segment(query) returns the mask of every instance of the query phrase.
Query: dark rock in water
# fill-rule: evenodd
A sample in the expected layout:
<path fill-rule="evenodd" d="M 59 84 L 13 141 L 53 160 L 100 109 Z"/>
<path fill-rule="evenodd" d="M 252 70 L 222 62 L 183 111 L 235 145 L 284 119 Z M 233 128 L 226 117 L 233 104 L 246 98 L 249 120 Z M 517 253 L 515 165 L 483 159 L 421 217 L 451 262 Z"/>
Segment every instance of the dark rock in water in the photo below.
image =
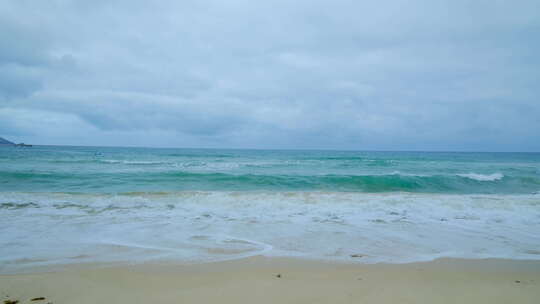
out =
<path fill-rule="evenodd" d="M 353 254 L 351 255 L 350 256 L 350 257 L 357 258 L 365 257 L 367 255 L 361 254 Z"/>
<path fill-rule="evenodd" d="M 20 301 L 17 300 L 4 300 L 4 304 L 16 304 Z"/>
<path fill-rule="evenodd" d="M 45 300 L 45 297 L 35 297 L 37 298 L 32 298 L 31 301 L 36 301 Z"/>
<path fill-rule="evenodd" d="M 515 283 L 520 283 L 521 281 L 520 280 L 516 280 Z"/>
<path fill-rule="evenodd" d="M 7 140 L 1 137 L 0 138 L 0 145 L 15 145 L 14 143 Z"/>
<path fill-rule="evenodd" d="M 281 274 L 277 274 L 276 276 L 277 278 L 281 278 Z"/>

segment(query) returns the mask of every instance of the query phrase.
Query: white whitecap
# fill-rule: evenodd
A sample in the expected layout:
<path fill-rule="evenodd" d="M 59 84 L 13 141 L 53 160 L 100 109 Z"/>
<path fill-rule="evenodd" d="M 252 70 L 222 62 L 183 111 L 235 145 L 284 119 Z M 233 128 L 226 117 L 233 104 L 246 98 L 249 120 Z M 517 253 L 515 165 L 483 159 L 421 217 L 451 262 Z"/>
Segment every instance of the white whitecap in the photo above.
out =
<path fill-rule="evenodd" d="M 466 173 L 468 174 L 457 174 L 458 176 L 467 178 L 479 181 L 494 181 L 502 179 L 505 176 L 501 173 L 485 174 L 470 173 Z"/>

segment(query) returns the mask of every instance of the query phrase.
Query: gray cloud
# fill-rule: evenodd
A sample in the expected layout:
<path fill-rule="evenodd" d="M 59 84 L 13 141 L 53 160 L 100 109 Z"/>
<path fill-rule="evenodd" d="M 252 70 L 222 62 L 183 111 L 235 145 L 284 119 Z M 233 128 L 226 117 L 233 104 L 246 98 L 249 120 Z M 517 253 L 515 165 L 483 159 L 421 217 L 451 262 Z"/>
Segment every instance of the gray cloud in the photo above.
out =
<path fill-rule="evenodd" d="M 17 141 L 66 144 L 278 148 L 489 150 L 540 150 L 540 91 L 537 81 L 540 77 L 540 22 L 540 4 L 536 1 L 381 1 L 374 2 L 342 1 L 268 1 L 264 3 L 249 1 L 161 1 L 157 3 L 142 1 L 13 1 L 0 3 L 0 37 L 4 42 L 0 47 L 0 133 Z"/>

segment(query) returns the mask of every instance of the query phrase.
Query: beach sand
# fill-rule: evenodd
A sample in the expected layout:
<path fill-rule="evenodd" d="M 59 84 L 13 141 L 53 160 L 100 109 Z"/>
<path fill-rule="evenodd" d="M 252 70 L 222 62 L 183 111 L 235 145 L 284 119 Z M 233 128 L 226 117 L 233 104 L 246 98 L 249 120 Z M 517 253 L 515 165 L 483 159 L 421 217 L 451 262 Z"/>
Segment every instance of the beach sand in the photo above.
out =
<path fill-rule="evenodd" d="M 254 257 L 241 260 L 194 265 L 150 264 L 110 267 L 82 265 L 65 267 L 61 270 L 23 274 L 0 275 L 0 295 L 3 300 L 18 300 L 23 303 L 184 303 L 345 303 L 540 303 L 540 261 L 442 259 L 431 262 L 403 264 L 350 264 L 275 258 Z M 45 300 L 29 301 L 37 297 L 45 297 Z"/>

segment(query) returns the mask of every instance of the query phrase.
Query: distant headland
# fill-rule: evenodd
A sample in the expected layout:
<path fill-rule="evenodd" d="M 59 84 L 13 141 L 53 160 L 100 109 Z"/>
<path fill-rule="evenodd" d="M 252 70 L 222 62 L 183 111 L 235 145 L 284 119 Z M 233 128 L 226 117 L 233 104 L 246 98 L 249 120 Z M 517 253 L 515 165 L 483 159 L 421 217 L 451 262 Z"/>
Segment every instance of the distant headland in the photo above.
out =
<path fill-rule="evenodd" d="M 14 146 L 27 147 L 31 147 L 33 146 L 28 144 L 22 143 L 16 144 L 1 137 L 0 138 L 0 146 Z"/>

